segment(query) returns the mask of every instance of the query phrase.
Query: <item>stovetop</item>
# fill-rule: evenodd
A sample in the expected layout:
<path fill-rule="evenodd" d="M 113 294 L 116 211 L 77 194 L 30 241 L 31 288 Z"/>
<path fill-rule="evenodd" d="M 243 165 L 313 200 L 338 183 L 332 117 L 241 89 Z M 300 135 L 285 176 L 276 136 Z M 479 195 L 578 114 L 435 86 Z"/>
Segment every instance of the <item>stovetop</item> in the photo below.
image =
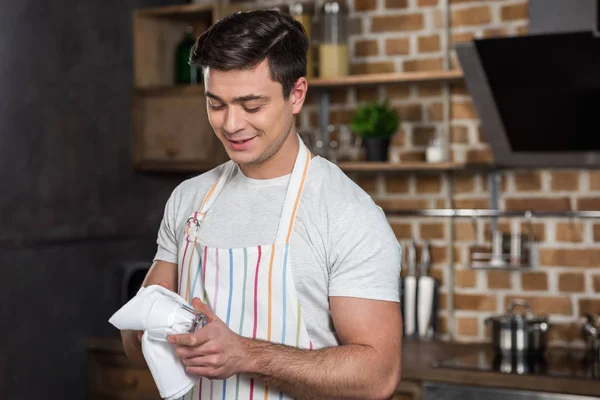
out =
<path fill-rule="evenodd" d="M 600 380 L 600 361 L 591 359 L 586 352 L 573 350 L 553 349 L 548 349 L 544 356 L 504 355 L 496 354 L 492 351 L 481 350 L 467 356 L 452 358 L 436 363 L 432 366 L 439 368 L 462 369 L 466 370 L 503 373 L 521 375 L 539 375 L 581 379 L 593 379 Z"/>

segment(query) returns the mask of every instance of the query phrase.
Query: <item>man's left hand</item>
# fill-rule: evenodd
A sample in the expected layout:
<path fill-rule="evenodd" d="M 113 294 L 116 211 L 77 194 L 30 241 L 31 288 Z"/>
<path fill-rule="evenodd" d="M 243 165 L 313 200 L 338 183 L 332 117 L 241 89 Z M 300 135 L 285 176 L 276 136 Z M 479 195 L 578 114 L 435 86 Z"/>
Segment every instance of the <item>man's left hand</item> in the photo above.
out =
<path fill-rule="evenodd" d="M 186 367 L 186 373 L 212 379 L 226 379 L 237 373 L 242 372 L 247 358 L 244 342 L 246 339 L 230 330 L 228 326 L 222 321 L 198 298 L 194 298 L 191 305 L 198 311 L 203 313 L 208 317 L 209 323 L 194 333 L 173 335 L 168 338 L 169 342 L 177 345 L 176 354 Z"/>

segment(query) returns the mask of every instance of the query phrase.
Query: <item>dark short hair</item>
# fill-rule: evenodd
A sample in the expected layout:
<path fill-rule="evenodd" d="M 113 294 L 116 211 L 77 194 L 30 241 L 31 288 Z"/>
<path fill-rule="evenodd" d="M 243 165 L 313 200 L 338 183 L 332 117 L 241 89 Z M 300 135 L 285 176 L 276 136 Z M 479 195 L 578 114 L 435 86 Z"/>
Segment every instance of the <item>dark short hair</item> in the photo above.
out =
<path fill-rule="evenodd" d="M 254 10 L 231 14 L 218 21 L 201 34 L 197 40 L 190 54 L 190 65 L 204 69 L 208 68 L 223 71 L 252 69 L 267 58 L 272 80 L 281 84 L 284 99 L 288 98 L 295 82 L 301 77 L 306 76 L 307 69 L 306 62 L 309 45 L 306 33 L 301 23 L 297 21 L 290 16 L 276 10 Z"/>

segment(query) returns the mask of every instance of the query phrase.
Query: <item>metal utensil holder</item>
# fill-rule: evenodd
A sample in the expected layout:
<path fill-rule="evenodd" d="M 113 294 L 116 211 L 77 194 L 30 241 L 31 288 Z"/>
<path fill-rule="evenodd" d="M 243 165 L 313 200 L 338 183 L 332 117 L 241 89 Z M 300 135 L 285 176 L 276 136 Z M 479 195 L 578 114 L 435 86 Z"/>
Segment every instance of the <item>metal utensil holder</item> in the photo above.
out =
<path fill-rule="evenodd" d="M 506 233 L 501 231 L 496 228 L 497 224 L 491 224 L 490 242 L 485 242 L 485 233 L 480 236 L 479 226 L 477 217 L 471 218 L 476 238 L 480 237 L 484 238 L 484 244 L 477 240 L 469 247 L 469 267 L 475 269 L 521 269 L 530 268 L 532 264 L 532 245 L 534 242 L 533 225 L 532 218 L 529 214 L 526 218 L 526 233 Z"/>

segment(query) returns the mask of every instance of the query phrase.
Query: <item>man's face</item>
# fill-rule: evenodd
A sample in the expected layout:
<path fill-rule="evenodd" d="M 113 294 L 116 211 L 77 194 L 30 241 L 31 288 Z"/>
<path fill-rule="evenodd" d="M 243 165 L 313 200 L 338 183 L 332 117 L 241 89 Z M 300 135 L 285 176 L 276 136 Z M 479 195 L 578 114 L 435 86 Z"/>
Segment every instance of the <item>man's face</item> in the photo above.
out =
<path fill-rule="evenodd" d="M 278 154 L 294 130 L 294 115 L 300 112 L 304 98 L 304 92 L 298 100 L 298 89 L 293 89 L 288 99 L 283 98 L 281 85 L 271 79 L 267 61 L 265 60 L 252 70 L 243 70 L 221 71 L 208 69 L 205 75 L 205 86 L 207 98 L 207 108 L 209 121 L 217 136 L 223 144 L 230 158 L 239 165 L 255 165 L 260 164 Z"/>

